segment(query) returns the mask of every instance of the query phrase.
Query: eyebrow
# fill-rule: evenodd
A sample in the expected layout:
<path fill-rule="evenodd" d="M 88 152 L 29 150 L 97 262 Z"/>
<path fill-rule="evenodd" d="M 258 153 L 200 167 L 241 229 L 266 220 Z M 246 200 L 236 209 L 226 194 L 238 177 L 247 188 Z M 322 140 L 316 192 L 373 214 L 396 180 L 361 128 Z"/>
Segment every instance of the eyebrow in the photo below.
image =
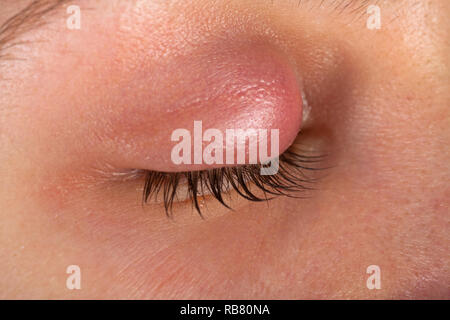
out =
<path fill-rule="evenodd" d="M 6 50 L 16 45 L 24 43 L 15 41 L 19 36 L 27 32 L 41 27 L 46 24 L 49 16 L 66 3 L 73 2 L 73 0 L 33 0 L 29 5 L 5 21 L 0 27 L 0 59 L 11 58 L 11 56 L 5 53 Z M 381 0 L 298 0 L 297 6 L 305 9 L 320 8 L 329 8 L 335 12 L 342 14 L 347 11 L 357 16 L 362 14 L 370 4 L 377 4 Z M 283 0 L 258 0 L 261 1 L 266 1 L 270 4 L 275 5 L 277 1 L 285 1 Z"/>
<path fill-rule="evenodd" d="M 10 56 L 4 51 L 23 42 L 14 42 L 21 35 L 29 31 L 40 27 L 46 24 L 46 18 L 52 14 L 55 10 L 59 8 L 64 4 L 69 2 L 72 0 L 34 0 L 23 9 L 6 20 L 0 27 L 0 59 L 5 58 L 10 58 Z"/>

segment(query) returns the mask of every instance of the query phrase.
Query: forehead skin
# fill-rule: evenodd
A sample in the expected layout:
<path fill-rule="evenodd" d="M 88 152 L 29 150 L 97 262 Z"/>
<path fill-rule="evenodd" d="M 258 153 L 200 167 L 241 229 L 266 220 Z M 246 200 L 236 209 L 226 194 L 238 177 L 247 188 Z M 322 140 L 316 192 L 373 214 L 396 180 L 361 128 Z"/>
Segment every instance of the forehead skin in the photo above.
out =
<path fill-rule="evenodd" d="M 82 29 L 67 30 L 65 5 L 43 17 L 34 26 L 16 34 L 13 47 L 4 52 L 10 59 L 0 59 L 0 208 L 1 229 L 0 236 L 0 296 L 6 298 L 419 298 L 448 297 L 449 189 L 450 172 L 448 147 L 450 136 L 449 115 L 449 1 L 378 1 L 382 15 L 381 30 L 367 30 L 365 9 L 369 1 L 323 1 L 302 1 L 299 7 L 292 1 L 96 1 L 77 1 L 82 11 Z M 156 107 L 180 102 L 197 89 L 190 81 L 197 70 L 215 59 L 192 65 L 193 57 L 215 57 L 238 44 L 253 44 L 282 51 L 297 65 L 312 111 L 302 138 L 307 146 L 329 155 L 330 170 L 307 200 L 279 198 L 265 205 L 232 198 L 234 213 L 206 200 L 208 220 L 202 221 L 186 204 L 180 204 L 176 221 L 168 221 L 158 205 L 150 205 L 144 213 L 140 203 L 140 181 L 111 181 L 98 174 L 98 169 L 147 169 L 154 164 L 145 160 L 146 149 L 159 150 L 167 132 L 204 113 L 226 117 L 213 108 L 189 110 L 189 101 L 169 116 Z M 66 267 L 73 264 L 81 266 L 83 290 L 66 290 Z M 381 266 L 382 290 L 368 290 L 366 268 L 371 265 Z M 0 24 L 31 2 L 3 1 L 6 9 L 0 12 Z"/>

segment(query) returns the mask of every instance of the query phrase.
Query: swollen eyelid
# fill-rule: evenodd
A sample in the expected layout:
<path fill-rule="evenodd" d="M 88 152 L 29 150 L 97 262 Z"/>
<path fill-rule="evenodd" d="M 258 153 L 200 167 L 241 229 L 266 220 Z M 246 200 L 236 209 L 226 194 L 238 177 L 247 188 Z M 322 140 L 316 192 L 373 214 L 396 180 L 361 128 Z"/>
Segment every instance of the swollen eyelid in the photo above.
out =
<path fill-rule="evenodd" d="M 198 55 L 177 58 L 169 64 L 155 67 L 151 70 L 142 70 L 123 85 L 115 108 L 97 116 L 103 117 L 108 125 L 106 134 L 114 137 L 114 150 L 108 149 L 109 153 L 114 152 L 111 158 L 114 166 L 169 172 L 195 171 L 221 167 L 226 163 L 227 130 L 255 131 L 264 130 L 267 135 L 268 153 L 270 153 L 271 138 L 276 130 L 279 154 L 291 145 L 301 128 L 303 109 L 303 100 L 299 78 L 294 66 L 282 51 L 264 44 L 252 45 L 229 44 L 225 47 L 215 46 Z M 214 141 L 223 147 L 224 161 L 213 164 L 195 158 L 195 148 L 200 143 L 204 148 L 214 139 L 209 135 L 210 141 L 197 141 L 196 126 L 200 123 L 201 137 L 210 134 L 212 129 L 221 134 L 222 141 Z M 173 161 L 173 148 L 182 138 L 176 130 L 183 130 L 190 139 L 192 161 Z"/>

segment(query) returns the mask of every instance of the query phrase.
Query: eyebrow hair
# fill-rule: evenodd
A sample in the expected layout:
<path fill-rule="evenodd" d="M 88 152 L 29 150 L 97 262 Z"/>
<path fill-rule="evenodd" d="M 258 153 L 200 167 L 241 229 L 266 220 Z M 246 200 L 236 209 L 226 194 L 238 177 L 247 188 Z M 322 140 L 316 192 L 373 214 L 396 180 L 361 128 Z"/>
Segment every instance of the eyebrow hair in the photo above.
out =
<path fill-rule="evenodd" d="M 0 27 L 0 59 L 12 58 L 4 51 L 23 42 L 14 42 L 21 35 L 33 29 L 38 28 L 46 24 L 45 18 L 55 11 L 55 10 L 71 0 L 34 0 L 23 9 L 5 21 Z"/>
<path fill-rule="evenodd" d="M 4 52 L 15 45 L 23 44 L 25 42 L 14 42 L 19 36 L 31 30 L 39 28 L 46 24 L 48 19 L 45 19 L 63 5 L 74 0 L 34 0 L 23 9 L 5 21 L 0 27 L 0 59 L 11 59 L 12 57 Z M 309 9 L 316 8 L 323 8 L 327 7 L 336 12 L 341 13 L 347 11 L 357 15 L 362 13 L 369 4 L 377 4 L 381 0 L 298 0 L 297 6 L 305 8 L 309 5 Z M 274 6 L 276 1 L 283 1 L 281 0 L 259 0 L 266 1 Z"/>

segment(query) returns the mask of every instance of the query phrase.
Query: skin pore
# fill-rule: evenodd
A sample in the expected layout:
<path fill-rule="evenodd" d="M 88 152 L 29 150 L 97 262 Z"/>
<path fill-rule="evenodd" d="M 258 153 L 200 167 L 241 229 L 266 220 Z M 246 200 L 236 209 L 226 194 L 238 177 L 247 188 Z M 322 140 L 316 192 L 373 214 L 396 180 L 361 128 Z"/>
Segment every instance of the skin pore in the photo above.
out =
<path fill-rule="evenodd" d="M 50 12 L 30 18 L 1 49 L 0 66 L 0 298 L 71 298 L 223 299 L 449 298 L 449 206 L 450 192 L 449 29 L 450 2 L 446 0 L 348 1 L 233 0 L 229 1 L 85 0 L 63 2 Z M 168 219 L 160 202 L 150 202 L 142 207 L 143 176 L 128 174 L 134 170 L 170 171 L 170 133 L 177 128 L 191 128 L 194 120 L 205 120 L 205 127 L 227 128 L 238 123 L 273 123 L 293 132 L 300 123 L 302 128 L 294 144 L 313 154 L 327 155 L 320 167 L 329 169 L 306 172 L 318 181 L 300 198 L 279 197 L 268 202 L 250 202 L 231 191 L 227 196 L 233 212 L 208 195 L 201 202 L 203 220 L 188 201 L 175 202 L 173 217 Z M 28 6 L 32 1 L 0 1 L 0 25 Z M 311 110 L 305 120 L 296 114 L 291 103 L 300 99 L 292 89 L 294 74 Z M 66 285 L 69 265 L 79 265 L 81 272 L 81 290 L 69 290 Z M 381 271 L 381 290 L 367 289 L 367 266 L 378 265 Z M 67 5 L 77 4 L 81 11 L 81 29 L 67 28 Z M 379 5 L 382 27 L 372 30 L 366 27 L 368 5 Z M 243 90 L 261 78 L 267 81 L 259 87 L 262 99 L 274 108 L 262 109 L 255 103 L 255 91 Z M 43 10 L 57 2 L 43 1 Z"/>

